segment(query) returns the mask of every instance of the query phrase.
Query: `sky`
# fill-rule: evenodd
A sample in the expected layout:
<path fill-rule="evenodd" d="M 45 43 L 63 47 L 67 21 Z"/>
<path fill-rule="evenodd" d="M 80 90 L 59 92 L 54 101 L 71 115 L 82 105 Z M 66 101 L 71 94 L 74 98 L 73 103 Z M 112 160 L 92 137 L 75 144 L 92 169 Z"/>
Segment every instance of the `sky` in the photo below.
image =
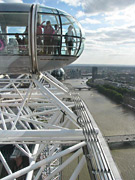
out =
<path fill-rule="evenodd" d="M 67 12 L 73 16 L 79 21 L 82 26 L 85 33 L 85 48 L 81 56 L 73 64 L 104 64 L 109 65 L 113 64 L 122 65 L 135 65 L 135 0 L 0 0 L 0 2 L 10 2 L 15 3 L 13 2 L 28 3 L 39 3 L 43 5 L 52 7 L 60 9 Z"/>

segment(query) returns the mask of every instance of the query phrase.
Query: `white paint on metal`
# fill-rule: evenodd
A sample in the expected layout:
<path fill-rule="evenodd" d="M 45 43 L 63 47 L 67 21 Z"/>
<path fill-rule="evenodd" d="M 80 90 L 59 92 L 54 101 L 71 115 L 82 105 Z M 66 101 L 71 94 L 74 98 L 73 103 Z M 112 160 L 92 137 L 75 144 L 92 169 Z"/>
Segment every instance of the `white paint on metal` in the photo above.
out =
<path fill-rule="evenodd" d="M 83 167 L 86 162 L 86 161 L 84 154 L 81 160 L 75 170 L 70 178 L 70 180 L 76 180 L 79 174 Z"/>
<path fill-rule="evenodd" d="M 8 176 L 3 179 L 13 179 L 13 176 L 18 177 L 22 174 L 27 174 L 26 179 L 30 180 L 34 178 L 34 171 L 36 167 L 40 168 L 35 178 L 39 178 L 42 174 L 42 171 L 46 169 L 46 165 L 53 169 L 54 170 L 58 167 L 60 162 L 59 158 L 63 156 L 65 151 L 61 150 L 60 146 L 70 144 L 71 148 L 66 152 L 67 154 L 73 151 L 72 146 L 76 146 L 77 150 L 82 147 L 76 144 L 85 139 L 84 138 L 82 131 L 76 122 L 77 117 L 71 109 L 74 105 L 70 94 L 68 94 L 68 90 L 63 84 L 59 82 L 53 77 L 47 73 L 45 77 L 42 73 L 40 77 L 36 76 L 31 77 L 27 75 L 22 75 L 14 79 L 10 79 L 8 75 L 6 79 L 0 79 L 0 95 L 1 99 L 0 103 L 1 113 L 0 120 L 1 118 L 0 125 L 1 129 L 0 134 L 0 143 L 4 145 L 9 144 L 14 144 L 16 147 L 14 151 L 20 151 L 20 153 L 28 157 L 30 164 L 26 168 L 22 168 L 19 172 L 12 173 L 8 167 L 8 164 L 1 155 L 1 160 L 3 164 L 6 168 L 9 174 L 13 175 L 12 176 Z M 46 149 L 48 151 L 45 159 L 36 161 L 40 156 Z M 71 123 L 75 124 L 78 129 L 69 129 Z M 34 152 L 32 152 L 29 146 L 31 144 L 35 144 Z M 28 88 L 21 88 L 22 83 L 26 84 Z M 85 141 L 80 144 L 85 145 Z M 65 98 L 70 99 L 70 102 Z M 40 163 L 44 163 L 41 165 Z"/>

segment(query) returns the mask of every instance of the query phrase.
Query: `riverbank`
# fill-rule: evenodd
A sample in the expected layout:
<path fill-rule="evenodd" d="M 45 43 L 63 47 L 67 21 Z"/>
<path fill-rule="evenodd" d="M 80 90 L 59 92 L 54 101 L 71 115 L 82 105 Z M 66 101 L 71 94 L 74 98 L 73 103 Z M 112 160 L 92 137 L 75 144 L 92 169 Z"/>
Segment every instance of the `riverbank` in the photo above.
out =
<path fill-rule="evenodd" d="M 86 83 L 88 86 L 92 88 L 97 90 L 100 93 L 109 98 L 115 102 L 124 106 L 134 111 L 135 111 L 135 92 L 134 90 L 130 90 L 126 88 L 119 87 L 115 87 L 111 85 L 107 84 L 99 85 L 92 83 L 89 79 Z"/>
<path fill-rule="evenodd" d="M 80 95 L 84 100 L 89 108 L 90 112 L 91 112 L 103 135 L 109 136 L 131 134 L 135 134 L 135 113 L 132 111 L 120 105 L 119 105 L 100 94 L 95 90 L 91 90 L 90 92 L 83 91 L 79 92 Z M 134 156 L 135 154 L 135 149 L 134 147 L 130 148 L 126 146 L 124 146 L 120 149 L 111 150 L 112 155 L 120 171 L 123 178 L 123 180 L 134 180 L 135 174 L 134 168 L 135 166 Z"/>
<path fill-rule="evenodd" d="M 77 92 L 84 101 L 95 120 L 103 135 L 105 136 L 126 135 L 135 134 L 135 112 L 126 107 L 116 103 L 107 97 L 99 93 L 94 88 L 89 91 L 86 90 L 78 91 Z M 134 147 L 130 148 L 123 147 L 120 149 L 111 150 L 112 156 L 118 167 L 124 180 L 134 180 L 135 178 L 135 170 L 134 172 L 135 166 L 135 159 L 134 161 L 135 153 L 135 149 Z M 87 79 L 86 80 L 78 79 L 75 79 L 71 80 L 67 80 L 66 83 L 70 83 L 74 86 L 82 85 L 86 83 Z"/>

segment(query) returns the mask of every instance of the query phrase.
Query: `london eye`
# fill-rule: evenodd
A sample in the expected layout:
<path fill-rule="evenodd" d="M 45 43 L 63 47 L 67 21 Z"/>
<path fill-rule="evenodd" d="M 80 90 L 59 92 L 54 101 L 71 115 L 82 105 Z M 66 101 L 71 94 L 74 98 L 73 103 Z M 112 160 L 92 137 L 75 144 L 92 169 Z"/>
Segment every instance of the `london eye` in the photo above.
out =
<path fill-rule="evenodd" d="M 68 174 L 68 179 L 73 180 L 77 178 L 87 160 L 88 167 L 90 176 L 96 179 L 119 179 L 119 174 L 113 165 L 114 174 L 110 167 L 113 163 L 108 164 L 102 147 L 98 139 L 98 134 L 92 123 L 91 117 L 83 101 L 75 93 L 71 93 L 69 89 L 62 83 L 53 77 L 48 71 L 63 67 L 75 61 L 81 54 L 84 48 L 84 36 L 80 24 L 70 15 L 58 9 L 46 7 L 36 4 L 15 4 L 1 3 L 0 8 L 0 179 L 7 180 L 19 179 L 21 180 L 56 179 L 58 180 L 65 179 L 64 173 L 64 169 L 75 161 L 78 161 L 71 174 Z"/>

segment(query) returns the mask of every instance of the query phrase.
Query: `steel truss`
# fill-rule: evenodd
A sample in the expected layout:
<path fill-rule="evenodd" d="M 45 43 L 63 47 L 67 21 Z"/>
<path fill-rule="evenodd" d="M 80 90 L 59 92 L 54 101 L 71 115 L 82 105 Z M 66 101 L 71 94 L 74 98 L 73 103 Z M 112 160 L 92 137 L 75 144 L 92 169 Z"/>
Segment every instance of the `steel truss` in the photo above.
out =
<path fill-rule="evenodd" d="M 61 173 L 64 168 L 71 163 L 82 154 L 82 149 L 86 144 L 82 130 L 78 124 L 78 117 L 73 110 L 75 105 L 72 99 L 72 96 L 67 88 L 48 73 L 43 74 L 41 73 L 38 75 L 22 75 L 15 77 L 6 75 L 2 75 L 0 79 L 0 146 L 1 152 L 0 150 L 1 169 L 5 168 L 6 172 L 6 176 L 1 178 L 4 180 L 12 180 L 22 176 L 25 180 L 35 179 L 33 180 L 44 179 L 48 180 L 51 179 L 61 179 Z M 15 160 L 15 163 L 18 157 L 27 158 L 29 162 L 19 169 L 14 170 L 11 164 L 11 160 Z M 85 157 L 83 154 L 82 158 L 75 169 L 70 178 L 72 180 L 76 179 L 85 163 Z M 13 146 L 13 152 L 6 157 L 6 152 L 9 145 Z M 60 161 L 68 154 L 70 154 L 68 159 L 65 161 Z M 63 147 L 68 145 L 68 146 L 64 151 Z"/>
<path fill-rule="evenodd" d="M 21 177 L 23 178 L 20 180 L 43 180 L 64 180 L 63 176 L 63 172 L 66 167 L 74 162 L 78 158 L 80 160 L 69 177 L 70 180 L 76 180 L 86 161 L 88 167 L 90 176 L 92 180 L 115 180 L 113 179 L 121 180 L 121 177 L 113 161 L 103 137 L 99 129 L 97 130 L 94 120 L 83 101 L 79 97 L 77 94 L 71 94 L 67 87 L 50 75 L 49 73 L 45 72 L 45 74 L 31 75 L 21 75 L 17 77 L 1 76 L 0 83 L 0 150 L 1 170 L 5 170 L 6 174 L 0 177 L 4 180 L 12 180 Z M 18 170 L 18 163 L 23 164 Z M 27 163 L 23 163 L 23 159 L 25 159 Z M 13 160 L 16 165 L 16 169 L 14 167 Z"/>

